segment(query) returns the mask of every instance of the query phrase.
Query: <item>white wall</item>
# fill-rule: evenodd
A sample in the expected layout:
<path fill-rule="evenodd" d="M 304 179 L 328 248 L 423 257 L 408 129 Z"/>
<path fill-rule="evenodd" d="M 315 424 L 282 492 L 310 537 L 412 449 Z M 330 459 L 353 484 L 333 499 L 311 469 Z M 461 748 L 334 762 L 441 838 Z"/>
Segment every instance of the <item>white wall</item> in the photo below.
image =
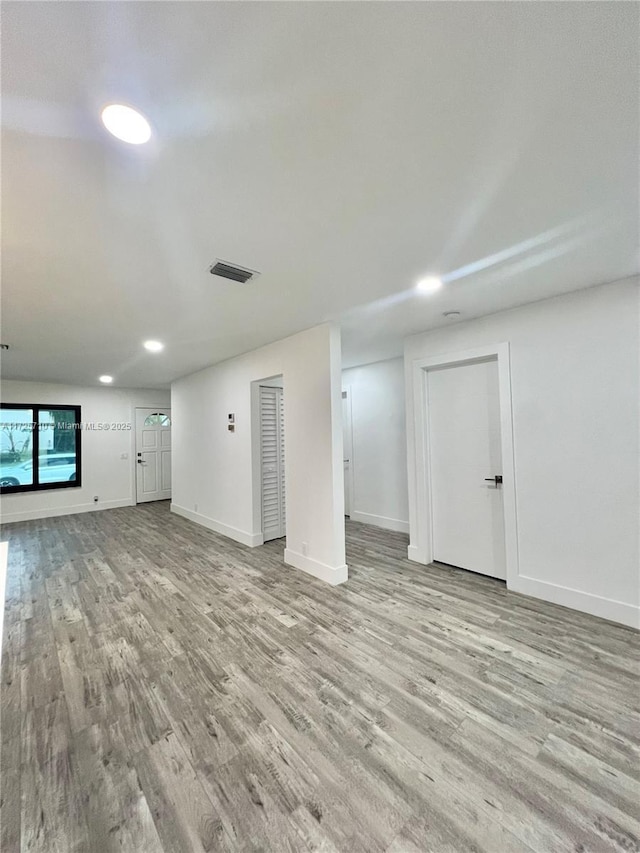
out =
<path fill-rule="evenodd" d="M 132 423 L 132 430 L 82 431 L 82 487 L 6 495 L 0 497 L 0 514 L 3 523 L 130 505 L 135 503 L 135 439 L 134 407 L 170 406 L 170 394 L 168 390 L 140 390 L 99 387 L 80 387 L 55 384 L 4 380 L 1 386 L 3 403 L 43 403 L 55 405 L 81 405 L 81 418 L 84 423 Z M 97 504 L 92 499 L 96 495 L 100 498 Z M 127 454 L 127 459 L 121 459 L 122 454 Z"/>
<path fill-rule="evenodd" d="M 352 475 L 351 516 L 353 520 L 403 532 L 409 532 L 405 413 L 405 387 L 403 359 L 398 358 L 345 370 L 342 375 L 342 387 L 350 394 L 352 418 L 352 444 L 351 465 Z"/>
<path fill-rule="evenodd" d="M 285 446 L 285 471 L 287 498 L 287 534 L 285 561 L 334 584 L 347 580 L 344 543 L 340 361 L 340 330 L 325 324 L 209 368 L 172 384 L 173 442 L 173 510 L 251 547 L 262 543 L 259 504 L 259 430 L 251 428 L 257 406 L 252 406 L 252 382 L 282 374 L 284 386 Z M 235 433 L 227 430 L 227 414 L 235 413 Z"/>
<path fill-rule="evenodd" d="M 405 345 L 410 524 L 412 541 L 418 524 L 427 521 L 416 517 L 415 438 L 411 374 L 413 360 L 503 342 L 510 344 L 519 574 L 517 583 L 511 589 L 638 627 L 640 586 L 639 529 L 639 300 L 638 279 L 581 291 L 409 338 Z"/>

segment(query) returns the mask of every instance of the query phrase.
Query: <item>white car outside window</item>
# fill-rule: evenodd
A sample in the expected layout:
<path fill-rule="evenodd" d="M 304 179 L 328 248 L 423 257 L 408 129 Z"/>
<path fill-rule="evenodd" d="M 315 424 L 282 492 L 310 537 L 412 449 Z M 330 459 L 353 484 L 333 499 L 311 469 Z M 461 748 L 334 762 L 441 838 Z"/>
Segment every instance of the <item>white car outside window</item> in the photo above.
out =
<path fill-rule="evenodd" d="M 38 465 L 39 480 L 40 484 L 72 481 L 76 480 L 76 458 L 74 453 L 68 454 L 51 454 L 39 457 Z M 33 483 L 33 464 L 31 460 L 26 463 L 15 465 L 2 466 L 0 477 L 0 485 L 6 486 L 29 485 Z"/>

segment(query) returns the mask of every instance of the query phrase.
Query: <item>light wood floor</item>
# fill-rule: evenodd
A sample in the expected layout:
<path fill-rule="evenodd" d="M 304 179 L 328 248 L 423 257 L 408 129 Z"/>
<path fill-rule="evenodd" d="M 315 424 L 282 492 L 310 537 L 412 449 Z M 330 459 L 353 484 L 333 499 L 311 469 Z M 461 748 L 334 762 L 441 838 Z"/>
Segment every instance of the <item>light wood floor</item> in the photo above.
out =
<path fill-rule="evenodd" d="M 331 851 L 400 853 L 462 851 L 639 851 L 640 787 L 638 634 L 622 627 L 506 592 L 503 584 L 458 570 L 413 565 L 406 560 L 406 536 L 348 523 L 349 584 L 334 589 L 282 564 L 282 541 L 252 551 L 169 513 L 166 503 L 5 526 L 10 558 L 2 667 L 2 851 L 72 852 Z"/>

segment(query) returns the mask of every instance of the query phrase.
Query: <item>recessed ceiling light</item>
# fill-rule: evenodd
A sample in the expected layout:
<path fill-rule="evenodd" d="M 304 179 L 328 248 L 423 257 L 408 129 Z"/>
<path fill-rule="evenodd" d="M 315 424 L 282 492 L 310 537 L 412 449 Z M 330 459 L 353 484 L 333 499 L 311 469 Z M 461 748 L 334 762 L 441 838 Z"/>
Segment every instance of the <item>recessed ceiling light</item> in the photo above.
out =
<path fill-rule="evenodd" d="M 144 346 L 148 351 L 156 353 L 162 351 L 164 348 L 164 344 L 158 341 L 153 340 L 149 340 L 144 342 Z"/>
<path fill-rule="evenodd" d="M 443 316 L 448 319 L 455 319 L 461 316 L 461 312 L 455 310 L 451 310 L 443 313 Z"/>
<path fill-rule="evenodd" d="M 109 375 L 102 375 L 99 377 L 99 381 L 104 384 L 109 384 L 113 382 L 113 377 Z"/>
<path fill-rule="evenodd" d="M 137 145 L 145 143 L 151 138 L 151 128 L 146 118 L 133 108 L 118 104 L 112 104 L 105 107 L 102 111 L 101 116 L 103 123 L 108 131 L 117 138 L 128 143 Z"/>
<path fill-rule="evenodd" d="M 428 276 L 419 280 L 416 285 L 416 289 L 425 293 L 433 293 L 439 290 L 444 285 L 441 278 L 434 276 Z"/>

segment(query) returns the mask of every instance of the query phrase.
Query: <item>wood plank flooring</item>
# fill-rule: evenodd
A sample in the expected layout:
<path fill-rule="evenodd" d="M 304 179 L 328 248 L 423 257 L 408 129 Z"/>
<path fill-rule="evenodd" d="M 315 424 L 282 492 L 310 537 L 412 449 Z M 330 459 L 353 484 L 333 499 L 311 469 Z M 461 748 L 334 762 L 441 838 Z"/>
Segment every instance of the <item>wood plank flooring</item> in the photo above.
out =
<path fill-rule="evenodd" d="M 639 634 L 630 629 L 510 593 L 498 582 L 446 567 L 421 567 L 406 561 L 406 536 L 348 522 L 349 583 L 334 589 L 282 564 L 282 541 L 251 550 L 170 514 L 166 502 L 4 526 L 2 539 L 10 541 L 2 667 L 1 851 L 180 853 L 195 851 L 307 851 L 367 853 L 554 851 L 640 851 L 640 759 Z"/>

